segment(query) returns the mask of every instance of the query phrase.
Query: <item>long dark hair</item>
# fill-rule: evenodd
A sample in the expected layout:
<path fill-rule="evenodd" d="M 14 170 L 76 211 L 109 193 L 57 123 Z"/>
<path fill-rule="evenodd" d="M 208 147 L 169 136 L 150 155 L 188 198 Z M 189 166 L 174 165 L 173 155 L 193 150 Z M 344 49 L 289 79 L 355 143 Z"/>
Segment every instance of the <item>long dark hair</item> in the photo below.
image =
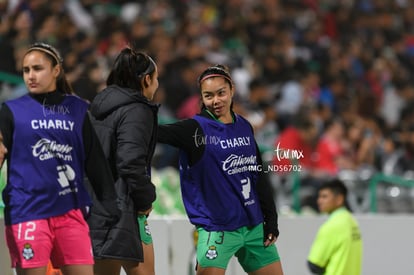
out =
<path fill-rule="evenodd" d="M 107 85 L 116 85 L 125 88 L 130 88 L 136 90 L 142 91 L 142 86 L 141 84 L 142 80 L 146 75 L 150 75 L 152 79 L 154 73 L 156 69 L 156 65 L 152 58 L 145 53 L 136 51 L 130 47 L 126 47 L 119 53 L 115 60 L 109 75 L 106 82 Z"/>
<path fill-rule="evenodd" d="M 63 59 L 60 54 L 58 50 L 54 47 L 46 43 L 40 42 L 36 42 L 29 47 L 25 54 L 26 55 L 33 51 L 37 51 L 41 52 L 49 59 L 52 64 L 52 68 L 59 64 L 60 68 L 60 73 L 57 78 L 56 83 L 57 92 L 58 91 L 64 94 L 74 94 L 73 89 L 69 82 L 67 81 L 65 73 L 62 65 Z"/>

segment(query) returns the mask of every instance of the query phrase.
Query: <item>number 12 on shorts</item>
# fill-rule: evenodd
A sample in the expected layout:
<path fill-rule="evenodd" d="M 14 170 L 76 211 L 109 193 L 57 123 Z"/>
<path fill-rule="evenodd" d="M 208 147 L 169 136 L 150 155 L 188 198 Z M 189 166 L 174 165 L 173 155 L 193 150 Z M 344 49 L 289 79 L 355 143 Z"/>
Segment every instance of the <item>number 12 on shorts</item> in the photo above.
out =
<path fill-rule="evenodd" d="M 36 230 L 36 223 L 34 222 L 26 222 L 24 223 L 19 223 L 18 226 L 18 235 L 17 235 L 19 240 L 23 239 L 26 240 L 35 240 L 34 235 L 30 234 Z"/>

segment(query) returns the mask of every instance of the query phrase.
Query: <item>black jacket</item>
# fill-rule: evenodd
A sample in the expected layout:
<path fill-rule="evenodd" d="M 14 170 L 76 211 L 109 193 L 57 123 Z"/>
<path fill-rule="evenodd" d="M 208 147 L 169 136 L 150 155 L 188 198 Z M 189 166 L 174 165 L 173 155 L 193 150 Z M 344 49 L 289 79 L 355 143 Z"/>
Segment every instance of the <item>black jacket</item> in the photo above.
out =
<path fill-rule="evenodd" d="M 143 261 L 142 247 L 137 220 L 137 211 L 143 211 L 150 209 L 156 198 L 155 187 L 152 183 L 150 175 L 151 161 L 156 144 L 157 118 L 158 106 L 151 103 L 137 91 L 112 85 L 105 89 L 96 96 L 91 105 L 92 122 L 99 138 L 106 157 L 111 167 L 114 178 L 117 195 L 117 204 L 122 213 L 121 218 L 115 226 L 110 224 L 106 215 L 102 210 L 98 201 L 92 208 L 88 223 L 90 228 L 95 258 L 109 258 L 136 261 Z"/>

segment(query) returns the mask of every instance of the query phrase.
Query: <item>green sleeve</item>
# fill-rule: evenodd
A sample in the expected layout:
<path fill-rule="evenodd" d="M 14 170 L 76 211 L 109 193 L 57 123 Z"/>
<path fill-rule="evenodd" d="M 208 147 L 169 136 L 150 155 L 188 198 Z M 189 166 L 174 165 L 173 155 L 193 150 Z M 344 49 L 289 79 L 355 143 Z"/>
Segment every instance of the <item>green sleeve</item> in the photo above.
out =
<path fill-rule="evenodd" d="M 331 257 L 335 250 L 336 244 L 336 238 L 333 233 L 336 232 L 330 228 L 329 223 L 324 223 L 319 230 L 311 247 L 310 252 L 308 257 L 308 261 L 321 267 L 326 267 Z"/>

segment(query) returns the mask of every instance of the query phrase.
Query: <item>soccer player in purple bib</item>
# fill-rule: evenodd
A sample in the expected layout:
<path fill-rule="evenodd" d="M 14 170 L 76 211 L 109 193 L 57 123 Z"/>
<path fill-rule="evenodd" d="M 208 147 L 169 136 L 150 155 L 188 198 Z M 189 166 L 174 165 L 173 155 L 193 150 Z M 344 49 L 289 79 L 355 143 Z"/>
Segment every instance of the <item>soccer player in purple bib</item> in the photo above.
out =
<path fill-rule="evenodd" d="M 91 204 L 91 199 L 84 183 L 84 174 L 88 178 L 97 198 L 104 205 L 108 215 L 114 218 L 114 223 L 119 216 L 116 205 L 116 200 L 111 171 L 88 116 L 88 103 L 74 95 L 70 85 L 67 81 L 62 66 L 62 59 L 58 51 L 50 45 L 42 43 L 35 43 L 28 49 L 23 58 L 23 78 L 29 93 L 22 97 L 4 102 L 0 111 L 0 127 L 7 150 L 7 184 L 3 192 L 6 239 L 10 254 L 12 267 L 16 268 L 17 274 L 31 275 L 46 274 L 47 266 L 50 261 L 66 275 L 92 275 L 94 263 L 88 225 L 83 218 Z"/>
<path fill-rule="evenodd" d="M 197 275 L 224 275 L 230 258 L 235 255 L 243 268 L 249 275 L 283 275 L 281 263 L 275 244 L 279 234 L 278 227 L 278 218 L 270 184 L 262 168 L 261 158 L 250 122 L 232 111 L 232 101 L 235 91 L 233 81 L 226 67 L 220 64 L 206 69 L 199 77 L 202 105 L 201 113 L 190 119 L 159 126 L 158 142 L 169 144 L 180 149 L 180 171 L 182 195 L 187 214 L 191 223 L 195 225 L 198 231 L 197 256 Z"/>

